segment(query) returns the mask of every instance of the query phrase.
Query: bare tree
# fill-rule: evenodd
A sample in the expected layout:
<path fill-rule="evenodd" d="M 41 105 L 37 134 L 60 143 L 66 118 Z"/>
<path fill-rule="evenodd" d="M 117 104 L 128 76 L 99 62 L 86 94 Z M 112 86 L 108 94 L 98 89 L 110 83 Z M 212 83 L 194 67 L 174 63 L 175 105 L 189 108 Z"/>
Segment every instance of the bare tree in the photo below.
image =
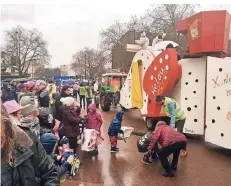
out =
<path fill-rule="evenodd" d="M 126 23 L 121 23 L 120 21 L 116 21 L 115 24 L 113 24 L 106 29 L 101 31 L 100 35 L 101 37 L 101 39 L 100 48 L 108 62 L 111 62 L 112 55 L 111 54 L 112 47 L 119 42 L 120 38 L 127 32 Z"/>
<path fill-rule="evenodd" d="M 119 43 L 121 38 L 127 31 L 131 30 L 136 32 L 140 32 L 145 31 L 147 35 L 151 40 L 159 34 L 163 33 L 163 32 L 167 33 L 168 37 L 167 39 L 173 40 L 181 45 L 184 50 L 187 44 L 187 38 L 177 33 L 176 28 L 176 21 L 190 16 L 195 13 L 195 8 L 199 5 L 189 4 L 162 4 L 160 5 L 153 5 L 152 8 L 146 11 L 145 15 L 138 17 L 135 15 L 131 16 L 131 19 L 126 23 L 122 23 L 118 21 L 110 26 L 106 29 L 101 31 L 101 45 L 102 51 L 107 52 L 108 57 L 108 61 L 111 62 L 111 52 L 112 48 L 115 44 Z"/>
<path fill-rule="evenodd" d="M 93 78 L 96 76 L 101 75 L 104 71 L 104 66 L 106 62 L 106 58 L 103 56 L 103 52 L 102 51 L 98 51 L 94 49 L 91 49 L 86 47 L 82 50 L 77 52 L 73 55 L 72 64 L 70 65 L 78 71 L 78 75 L 82 75 L 85 74 L 85 67 L 86 69 L 86 73 L 89 78 Z"/>
<path fill-rule="evenodd" d="M 11 67 L 15 65 L 15 69 L 19 72 L 19 76 L 23 76 L 27 74 L 28 69 L 32 63 L 36 65 L 39 64 L 49 64 L 50 58 L 50 56 L 47 49 L 47 43 L 43 38 L 43 37 L 42 33 L 35 29 L 30 30 L 24 28 L 20 26 L 15 27 L 10 30 L 5 31 L 5 45 L 4 47 L 3 45 L 4 59 L 7 65 Z"/>

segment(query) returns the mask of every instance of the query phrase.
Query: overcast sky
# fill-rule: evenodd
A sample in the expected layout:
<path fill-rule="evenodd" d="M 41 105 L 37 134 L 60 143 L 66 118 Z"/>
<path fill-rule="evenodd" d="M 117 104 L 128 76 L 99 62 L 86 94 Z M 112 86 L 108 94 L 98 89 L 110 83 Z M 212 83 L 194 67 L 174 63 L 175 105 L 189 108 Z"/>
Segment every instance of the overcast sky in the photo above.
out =
<path fill-rule="evenodd" d="M 107 28 L 111 24 L 113 24 L 116 20 L 125 21 L 129 20 L 130 16 L 135 14 L 139 16 L 144 14 L 145 10 L 151 7 L 153 0 L 143 0 L 142 2 L 133 0 L 124 0 L 123 6 L 120 2 L 107 0 L 101 0 L 99 5 L 98 1 L 92 0 L 91 4 L 88 2 L 83 4 L 75 5 L 5 5 L 1 5 L 1 44 L 4 40 L 3 33 L 4 29 L 9 29 L 20 24 L 21 25 L 27 28 L 38 28 L 43 33 L 44 37 L 49 43 L 49 51 L 52 56 L 51 62 L 51 66 L 54 67 L 64 64 L 70 63 L 73 52 L 74 53 L 85 46 L 96 48 L 100 41 L 99 33 L 101 29 Z M 202 4 L 200 10 L 221 9 L 227 9 L 231 14 L 231 5 L 206 5 Z M 127 8 L 132 6 L 132 8 Z"/>

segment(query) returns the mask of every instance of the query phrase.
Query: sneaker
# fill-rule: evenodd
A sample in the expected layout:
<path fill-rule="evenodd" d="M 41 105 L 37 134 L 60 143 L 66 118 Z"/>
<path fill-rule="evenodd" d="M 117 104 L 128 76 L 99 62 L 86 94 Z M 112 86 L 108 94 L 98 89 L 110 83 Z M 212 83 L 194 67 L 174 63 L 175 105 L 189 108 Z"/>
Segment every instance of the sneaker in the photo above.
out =
<path fill-rule="evenodd" d="M 175 171 L 177 170 L 177 165 L 173 165 L 173 166 L 170 167 Z"/>
<path fill-rule="evenodd" d="M 165 177 L 173 177 L 174 175 L 172 171 L 170 172 L 163 171 L 162 173 L 161 171 L 161 175 Z"/>
<path fill-rule="evenodd" d="M 120 151 L 119 150 L 117 147 L 111 147 L 111 153 L 115 153 Z"/>
<path fill-rule="evenodd" d="M 148 154 L 144 155 L 142 162 L 143 160 L 143 163 L 148 164 L 153 163 L 149 160 L 149 156 L 147 155 Z"/>

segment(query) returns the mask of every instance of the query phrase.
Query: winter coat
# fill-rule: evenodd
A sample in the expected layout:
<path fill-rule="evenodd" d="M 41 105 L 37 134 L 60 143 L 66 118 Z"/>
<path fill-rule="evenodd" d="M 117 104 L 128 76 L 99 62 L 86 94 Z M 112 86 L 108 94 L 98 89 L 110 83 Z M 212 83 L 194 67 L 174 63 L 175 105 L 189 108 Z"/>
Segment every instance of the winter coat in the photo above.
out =
<path fill-rule="evenodd" d="M 66 92 L 62 92 L 61 95 L 57 96 L 55 96 L 55 116 L 54 114 L 55 119 L 59 120 L 60 122 L 62 118 L 61 117 L 61 106 L 63 105 L 61 101 L 59 100 L 64 97 L 70 97 L 66 94 L 64 93 Z"/>
<path fill-rule="evenodd" d="M 91 113 L 89 112 L 86 117 L 86 129 L 95 129 L 100 132 L 100 129 L 102 125 L 102 119 L 100 114 L 96 112 L 96 105 L 94 104 L 90 104 L 88 108 L 89 109 L 93 110 L 93 112 Z"/>
<path fill-rule="evenodd" d="M 68 137 L 76 137 L 80 134 L 79 123 L 81 122 L 82 118 L 82 117 L 77 115 L 76 111 L 74 106 L 66 107 L 68 106 L 63 105 L 61 108 L 62 121 L 61 121 L 64 125 L 64 126 L 61 132 L 62 135 Z"/>
<path fill-rule="evenodd" d="M 51 113 L 51 108 L 47 107 L 40 107 L 39 110 L 39 115 L 38 117 L 40 125 L 40 135 L 44 134 L 45 133 L 54 131 L 51 129 L 53 128 L 55 123 L 55 119 L 53 117 Z"/>
<path fill-rule="evenodd" d="M 22 129 L 14 125 L 16 134 L 15 147 L 15 153 L 12 168 L 5 160 L 1 159 L 1 186 L 59 186 L 60 184 L 58 179 L 58 175 L 57 170 L 54 165 L 51 159 L 47 155 L 44 149 L 41 144 L 30 132 L 29 128 L 23 127 Z"/>
<path fill-rule="evenodd" d="M 123 132 L 121 129 L 121 125 L 124 114 L 123 112 L 118 112 L 116 116 L 117 117 L 113 119 L 109 127 L 108 131 L 108 135 L 111 136 L 117 136 L 119 132 L 120 133 L 124 133 Z"/>
<path fill-rule="evenodd" d="M 2 93 L 2 101 L 3 103 L 7 101 L 14 100 L 18 102 L 18 97 L 15 90 L 11 90 L 11 89 L 7 87 L 8 86 L 4 84 L 3 86 Z"/>
<path fill-rule="evenodd" d="M 53 151 L 54 147 L 56 143 L 57 138 L 56 137 L 53 133 L 45 133 L 41 135 L 40 140 L 41 143 L 45 150 L 47 154 L 51 154 Z"/>
<path fill-rule="evenodd" d="M 186 141 L 187 141 L 185 135 L 179 132 L 167 125 L 167 123 L 163 121 L 159 121 L 156 126 L 155 130 L 152 134 L 151 141 L 149 144 L 148 149 L 151 150 L 154 146 L 156 142 L 159 142 L 163 147 L 171 145 L 177 142 Z"/>
<path fill-rule="evenodd" d="M 32 133 L 38 138 L 39 138 L 40 134 L 40 127 L 39 120 L 36 116 L 35 118 L 31 116 L 26 116 L 28 117 L 22 117 L 20 121 L 21 123 L 21 125 L 20 126 L 29 128 Z"/>

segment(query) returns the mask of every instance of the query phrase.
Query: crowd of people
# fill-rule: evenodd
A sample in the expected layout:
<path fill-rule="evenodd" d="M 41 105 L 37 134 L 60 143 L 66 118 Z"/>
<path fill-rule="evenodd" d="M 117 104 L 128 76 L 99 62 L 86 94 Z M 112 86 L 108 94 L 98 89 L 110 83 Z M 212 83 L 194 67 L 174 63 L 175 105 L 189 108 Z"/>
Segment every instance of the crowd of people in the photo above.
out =
<path fill-rule="evenodd" d="M 91 103 L 89 99 L 92 99 L 92 94 L 88 85 L 80 86 L 86 90 L 84 98 L 87 97 L 88 114 L 85 116 L 81 116 L 81 108 L 76 100 L 71 93 L 71 86 L 63 86 L 60 94 L 53 81 L 46 82 L 41 80 L 24 83 L 14 84 L 4 83 L 2 88 L 1 101 L 2 102 L 1 109 L 1 147 L 2 157 L 1 161 L 2 169 L 1 173 L 2 179 L 2 185 L 59 185 L 59 182 L 69 176 L 75 175 L 80 165 L 80 162 L 76 153 L 77 143 L 81 131 L 79 127 L 94 128 L 100 132 L 100 128 L 102 124 L 101 115 L 97 113 L 95 105 Z M 93 153 L 99 153 L 96 148 Z"/>
<path fill-rule="evenodd" d="M 1 122 L 1 150 L 2 154 L 1 161 L 1 167 L 2 185 L 59 185 L 61 180 L 65 179 L 68 176 L 73 176 L 78 171 L 80 164 L 77 154 L 78 140 L 80 140 L 84 127 L 87 129 L 94 129 L 98 132 L 98 136 L 101 137 L 101 127 L 103 123 L 101 115 L 97 112 L 96 105 L 92 103 L 93 95 L 97 95 L 97 91 L 94 85 L 94 92 L 88 84 L 82 84 L 75 88 L 76 91 L 73 97 L 69 86 L 63 86 L 60 94 L 53 81 L 46 82 L 41 80 L 35 82 L 31 82 L 15 84 L 4 84 L 2 89 Z M 164 105 L 165 110 L 171 119 L 170 123 L 162 121 L 158 122 L 147 147 L 148 151 L 144 156 L 143 161 L 148 164 L 151 163 L 150 158 L 159 158 L 165 171 L 162 176 L 173 177 L 173 170 L 177 169 L 178 158 L 181 150 L 185 151 L 183 156 L 187 155 L 186 147 L 187 143 L 186 137 L 182 134 L 185 118 L 183 111 L 179 108 L 174 100 L 166 97 L 157 96 L 156 101 L 159 104 Z M 117 145 L 117 137 L 119 133 L 124 133 L 121 127 L 124 116 L 124 112 L 119 111 L 109 125 L 108 134 L 111 145 L 111 153 L 119 152 Z M 89 152 L 90 156 L 99 154 L 97 144 L 95 149 Z M 87 114 L 83 117 L 81 114 L 82 107 L 87 110 Z M 170 163 L 167 158 L 173 152 L 173 161 Z M 160 151 L 156 145 L 158 141 L 163 146 Z M 79 95 L 80 103 L 75 99 Z"/>

